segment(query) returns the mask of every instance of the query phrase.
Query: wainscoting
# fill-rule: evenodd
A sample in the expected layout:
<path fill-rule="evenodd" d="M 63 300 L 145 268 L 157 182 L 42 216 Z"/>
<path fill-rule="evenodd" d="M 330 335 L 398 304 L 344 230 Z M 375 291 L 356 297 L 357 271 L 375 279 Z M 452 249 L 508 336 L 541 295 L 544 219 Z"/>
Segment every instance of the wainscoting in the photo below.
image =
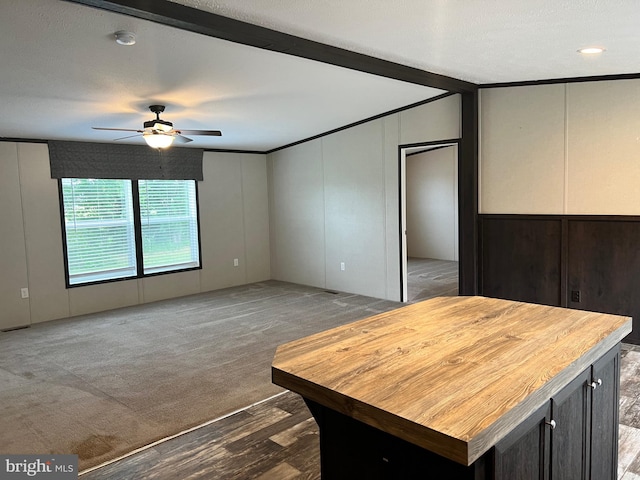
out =
<path fill-rule="evenodd" d="M 486 296 L 580 309 L 633 316 L 633 331 L 624 341 L 640 345 L 640 223 L 640 217 L 613 216 L 534 215 L 479 215 L 480 256 L 479 293 Z"/>

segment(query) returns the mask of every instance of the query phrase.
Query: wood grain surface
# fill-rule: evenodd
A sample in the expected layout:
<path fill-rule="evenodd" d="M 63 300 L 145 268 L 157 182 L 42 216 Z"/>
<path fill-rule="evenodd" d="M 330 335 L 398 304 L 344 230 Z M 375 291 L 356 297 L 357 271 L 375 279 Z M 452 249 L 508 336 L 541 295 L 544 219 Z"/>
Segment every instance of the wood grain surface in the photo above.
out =
<path fill-rule="evenodd" d="M 272 381 L 316 402 L 463 464 L 470 465 L 523 420 L 593 362 L 617 345 L 631 330 L 631 318 L 627 317 L 481 297 L 440 297 L 404 307 L 301 339 L 278 347 L 272 365 Z"/>

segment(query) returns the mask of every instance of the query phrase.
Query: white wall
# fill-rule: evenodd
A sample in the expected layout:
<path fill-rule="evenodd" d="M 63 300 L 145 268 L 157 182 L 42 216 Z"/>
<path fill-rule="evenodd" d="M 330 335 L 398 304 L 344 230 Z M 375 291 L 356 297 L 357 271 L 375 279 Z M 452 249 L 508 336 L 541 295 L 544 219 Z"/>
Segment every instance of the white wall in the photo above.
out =
<path fill-rule="evenodd" d="M 323 183 L 322 140 L 314 140 L 271 154 L 269 160 L 269 192 L 272 274 L 273 278 L 311 286 L 324 287 L 325 283 L 325 205 L 325 196 Z"/>
<path fill-rule="evenodd" d="M 69 289 L 65 288 L 63 254 L 57 181 L 50 178 L 47 144 L 0 142 L 0 200 L 3 207 L 0 211 L 0 236 L 2 240 L 0 251 L 0 305 L 0 329 L 111 309 L 269 279 L 270 277 L 268 200 L 266 159 L 265 155 L 205 153 L 203 161 L 204 181 L 198 183 L 203 268 L 199 270 Z M 19 296 L 22 287 L 29 287 L 30 297 L 25 300 Z M 239 267 L 233 267 L 233 258 L 239 258 Z"/>
<path fill-rule="evenodd" d="M 272 153 L 268 156 L 272 262 L 272 275 L 276 279 L 394 300 L 400 300 L 399 187 L 399 145 L 460 138 L 460 96 L 454 95 L 416 108 L 391 115 L 299 145 Z M 339 268 L 344 261 L 345 271 Z"/>
<path fill-rule="evenodd" d="M 333 289 L 358 293 L 381 298 L 386 296 L 385 222 L 385 210 L 383 120 L 376 120 L 323 138 L 323 153 L 325 204 L 325 253 L 326 283 Z M 343 262 L 346 270 L 340 270 Z"/>
<path fill-rule="evenodd" d="M 638 183 L 640 170 L 640 79 L 484 89 L 480 91 L 481 109 L 480 155 L 480 213 L 640 215 L 640 189 Z"/>
<path fill-rule="evenodd" d="M 269 222 L 266 157 L 264 155 L 204 152 L 204 182 L 199 184 L 200 219 L 203 262 L 203 267 L 200 273 L 201 291 L 206 291 L 271 279 L 269 248 Z M 236 257 L 239 261 L 239 266 L 234 268 L 233 261 Z"/>
<path fill-rule="evenodd" d="M 640 79 L 632 80 L 569 84 L 566 93 L 567 110 L 566 207 L 567 213 L 578 214 L 621 214 L 640 215 Z"/>
<path fill-rule="evenodd" d="M 432 151 L 408 156 L 406 160 L 407 236 L 407 252 L 410 257 L 458 261 L 458 230 L 457 147 L 451 146 Z"/>
<path fill-rule="evenodd" d="M 0 212 L 0 270 L 2 274 L 0 278 L 0 306 L 2 304 L 0 328 L 11 328 L 29 323 L 30 315 L 29 301 L 21 298 L 20 289 L 28 286 L 27 275 L 27 263 L 22 200 L 20 192 L 20 177 L 18 161 L 18 149 L 16 144 L 10 143 L 0 143 L 0 203 L 1 207 Z"/>
<path fill-rule="evenodd" d="M 0 142 L 0 236 L 2 243 L 0 250 L 0 329 L 9 328 L 265 280 L 272 278 L 326 288 L 396 300 L 400 299 L 398 156 L 398 145 L 456 138 L 460 137 L 460 97 L 455 95 L 268 155 L 206 152 L 204 156 L 204 182 L 199 183 L 200 221 L 203 266 L 201 270 L 67 289 L 64 282 L 64 267 L 57 180 L 51 179 L 47 144 Z M 20 298 L 20 288 L 29 288 L 30 298 Z M 232 266 L 234 258 L 239 259 L 239 267 Z M 340 262 L 345 262 L 345 271 L 340 270 Z"/>

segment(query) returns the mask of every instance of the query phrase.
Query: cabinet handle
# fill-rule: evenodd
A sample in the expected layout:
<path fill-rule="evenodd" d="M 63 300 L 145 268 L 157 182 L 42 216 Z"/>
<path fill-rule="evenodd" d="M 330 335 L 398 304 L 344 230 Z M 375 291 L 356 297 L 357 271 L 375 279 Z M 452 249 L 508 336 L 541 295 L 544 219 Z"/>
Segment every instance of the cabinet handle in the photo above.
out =
<path fill-rule="evenodd" d="M 588 386 L 594 390 L 599 386 L 601 386 L 603 382 L 602 383 L 602 379 L 599 378 L 598 380 L 590 383 L 588 383 Z"/>
<path fill-rule="evenodd" d="M 555 419 L 554 421 L 553 419 L 548 422 L 544 422 L 549 426 L 551 430 L 555 429 L 557 425 Z"/>

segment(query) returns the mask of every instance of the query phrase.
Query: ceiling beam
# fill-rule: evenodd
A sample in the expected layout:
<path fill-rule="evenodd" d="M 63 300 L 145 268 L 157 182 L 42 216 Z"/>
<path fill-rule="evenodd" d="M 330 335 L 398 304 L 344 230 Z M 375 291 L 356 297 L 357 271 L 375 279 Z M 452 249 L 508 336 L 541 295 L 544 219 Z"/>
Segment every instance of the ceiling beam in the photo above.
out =
<path fill-rule="evenodd" d="M 164 0 L 65 0 L 74 3 L 81 4 L 154 22 L 209 36 L 263 49 L 291 55 L 380 76 L 457 93 L 473 92 L 477 90 L 477 85 L 447 76 L 441 75 L 306 39 L 190 7 Z"/>

